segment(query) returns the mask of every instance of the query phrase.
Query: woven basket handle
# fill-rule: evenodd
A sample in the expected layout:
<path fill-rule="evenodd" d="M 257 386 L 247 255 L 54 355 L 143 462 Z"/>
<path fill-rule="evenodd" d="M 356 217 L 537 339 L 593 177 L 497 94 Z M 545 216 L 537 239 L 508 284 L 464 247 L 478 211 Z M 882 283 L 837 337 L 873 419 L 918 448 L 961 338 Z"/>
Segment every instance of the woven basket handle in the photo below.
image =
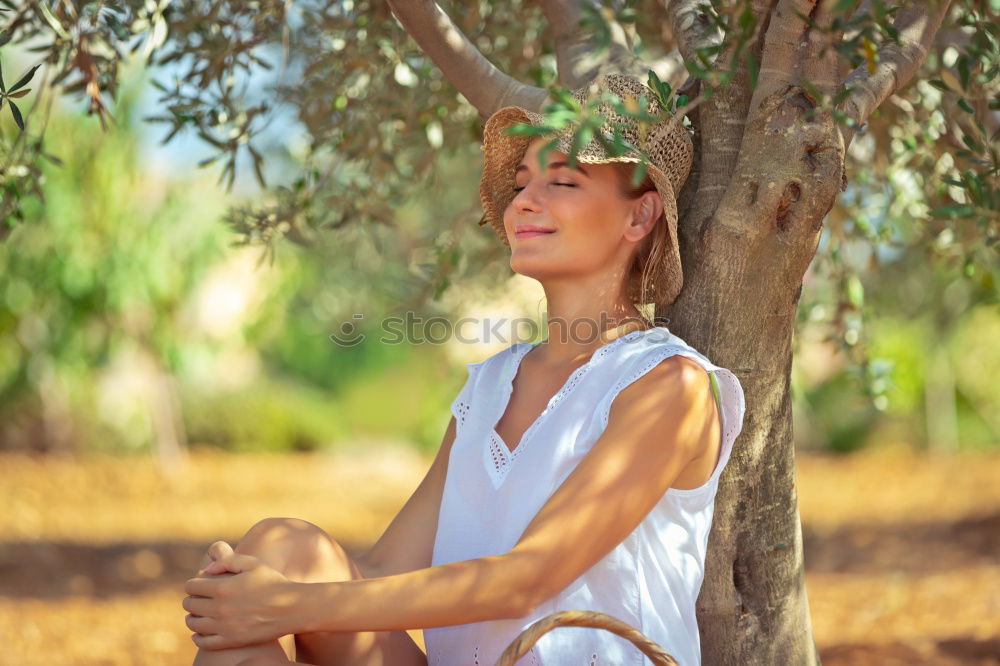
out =
<path fill-rule="evenodd" d="M 590 611 L 571 610 L 554 612 L 538 620 L 520 633 L 508 646 L 497 661 L 496 666 L 513 666 L 516 660 L 526 654 L 542 635 L 559 626 L 573 626 L 606 629 L 630 641 L 650 659 L 655 666 L 679 666 L 675 658 L 632 626 L 605 613 Z"/>

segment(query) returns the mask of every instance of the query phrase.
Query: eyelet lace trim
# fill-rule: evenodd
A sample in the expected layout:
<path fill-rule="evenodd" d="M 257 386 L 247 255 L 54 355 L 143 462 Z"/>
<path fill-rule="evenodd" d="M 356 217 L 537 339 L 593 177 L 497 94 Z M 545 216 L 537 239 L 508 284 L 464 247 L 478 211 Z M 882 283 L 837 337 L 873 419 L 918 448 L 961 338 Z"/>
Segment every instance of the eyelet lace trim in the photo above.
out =
<path fill-rule="evenodd" d="M 698 494 L 712 487 L 714 481 L 719 477 L 729 458 L 733 442 L 742 429 L 743 420 L 742 415 L 745 410 L 744 395 L 736 377 L 730 370 L 716 366 L 688 348 L 680 345 L 665 345 L 657 350 L 647 361 L 617 383 L 611 392 L 602 412 L 602 425 L 605 430 L 608 424 L 611 405 L 615 397 L 627 386 L 641 377 L 666 358 L 676 354 L 682 355 L 697 361 L 707 372 L 715 374 L 720 388 L 719 411 L 721 420 L 722 444 L 719 460 L 709 479 L 703 484 L 695 488 L 688 489 L 668 488 L 668 494 L 683 495 Z"/>
<path fill-rule="evenodd" d="M 533 646 L 525 656 L 530 657 L 532 666 L 541 666 L 537 656 L 537 652 Z M 479 647 L 477 644 L 475 651 L 474 666 L 480 666 L 481 664 L 479 657 Z M 595 662 L 592 661 L 590 666 L 594 666 Z"/>
<path fill-rule="evenodd" d="M 453 412 L 457 422 L 457 428 L 461 428 L 465 427 L 466 419 L 470 409 L 470 404 L 463 400 L 459 400 L 455 404 Z"/>
<path fill-rule="evenodd" d="M 460 390 L 452 404 L 451 409 L 452 413 L 456 420 L 456 434 L 461 432 L 465 427 L 470 418 L 471 407 L 470 398 L 477 373 L 482 362 L 467 364 L 467 378 L 466 382 Z"/>
<path fill-rule="evenodd" d="M 513 388 L 513 381 L 522 360 L 533 345 L 526 342 L 509 372 L 506 396 L 502 404 L 502 410 L 498 412 L 490 428 L 488 448 L 489 462 L 488 468 L 495 487 L 501 484 L 512 464 L 531 441 L 531 436 L 555 408 L 580 382 L 597 361 L 607 356 L 623 341 L 633 339 L 647 331 L 634 331 L 609 342 L 594 352 L 585 364 L 574 370 L 561 388 L 551 397 L 543 410 L 524 432 L 513 451 L 509 450 L 496 431 L 495 426 L 508 407 Z"/>
<path fill-rule="evenodd" d="M 532 666 L 540 666 L 536 651 L 533 646 L 529 651 L 526 656 L 530 657 Z M 478 644 L 475 649 L 473 666 L 491 666 L 481 662 L 479 653 L 480 649 Z M 434 656 L 435 659 L 440 659 L 442 654 L 438 651 Z M 591 666 L 595 666 L 596 662 L 591 661 Z M 592 660 L 596 658 L 596 654 L 592 659 Z"/>

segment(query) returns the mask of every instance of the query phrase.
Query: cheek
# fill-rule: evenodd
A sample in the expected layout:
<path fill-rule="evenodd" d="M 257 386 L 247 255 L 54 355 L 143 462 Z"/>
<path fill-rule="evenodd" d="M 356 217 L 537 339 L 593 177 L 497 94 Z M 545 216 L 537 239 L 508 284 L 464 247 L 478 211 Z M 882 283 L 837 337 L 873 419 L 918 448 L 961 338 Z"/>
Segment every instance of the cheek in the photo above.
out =
<path fill-rule="evenodd" d="M 516 207 L 511 203 L 505 208 L 503 215 L 503 224 L 506 232 L 509 238 L 513 237 L 514 230 L 518 222 L 523 219 L 518 213 Z"/>
<path fill-rule="evenodd" d="M 508 229 L 512 229 L 518 216 L 515 208 L 513 204 L 508 204 L 503 214 L 503 223 Z"/>
<path fill-rule="evenodd" d="M 590 196 L 568 197 L 558 203 L 558 217 L 561 229 L 565 230 L 575 245 L 592 246 L 605 249 L 615 244 L 615 226 L 614 222 L 621 213 L 617 208 L 609 206 L 605 198 Z"/>

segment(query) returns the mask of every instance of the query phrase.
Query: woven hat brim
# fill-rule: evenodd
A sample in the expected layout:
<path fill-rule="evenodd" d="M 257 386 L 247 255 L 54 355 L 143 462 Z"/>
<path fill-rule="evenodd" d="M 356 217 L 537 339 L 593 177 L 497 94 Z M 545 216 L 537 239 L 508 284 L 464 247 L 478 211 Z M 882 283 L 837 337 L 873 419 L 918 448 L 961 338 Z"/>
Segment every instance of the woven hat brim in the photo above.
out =
<path fill-rule="evenodd" d="M 522 107 L 507 106 L 492 114 L 485 124 L 483 141 L 484 165 L 479 190 L 484 216 L 503 243 L 511 247 L 503 222 L 503 213 L 516 195 L 513 189 L 516 185 L 514 170 L 523 158 L 530 142 L 535 136 L 506 134 L 506 129 L 517 124 L 542 125 L 545 117 Z M 666 282 L 661 298 L 666 303 L 672 302 L 680 291 L 683 281 L 677 229 L 678 217 L 675 191 L 670 179 L 659 167 L 647 161 L 647 171 L 661 198 L 667 230 L 667 243 L 660 258 L 659 274 Z M 580 152 L 576 159 L 581 163 L 591 164 L 614 163 L 640 163 L 640 157 L 633 154 L 611 157 Z M 557 149 L 569 155 L 571 135 L 560 136 Z"/>

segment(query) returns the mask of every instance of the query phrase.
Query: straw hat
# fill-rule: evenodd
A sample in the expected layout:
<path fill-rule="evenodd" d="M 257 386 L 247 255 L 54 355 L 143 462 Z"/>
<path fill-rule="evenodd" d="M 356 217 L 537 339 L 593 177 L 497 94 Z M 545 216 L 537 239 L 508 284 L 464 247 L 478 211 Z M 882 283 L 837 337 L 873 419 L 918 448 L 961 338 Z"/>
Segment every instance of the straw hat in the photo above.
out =
<path fill-rule="evenodd" d="M 608 140 L 612 140 L 615 121 L 621 126 L 620 135 L 629 144 L 648 153 L 647 171 L 661 197 L 667 229 L 667 243 L 661 256 L 652 258 L 656 263 L 648 268 L 659 291 L 652 300 L 663 305 L 673 302 L 682 287 L 683 277 L 678 244 L 676 195 L 689 174 L 693 157 L 693 145 L 689 132 L 676 116 L 666 117 L 649 88 L 633 76 L 622 74 L 607 74 L 599 77 L 591 84 L 573 92 L 572 96 L 583 106 L 587 105 L 589 89 L 595 91 L 595 99 L 604 91 L 613 93 L 623 102 L 630 97 L 638 103 L 640 94 L 647 96 L 647 113 L 664 119 L 648 126 L 645 141 L 641 139 L 639 122 L 635 119 L 621 114 L 609 103 L 603 101 L 595 110 L 606 118 L 600 130 Z M 489 223 L 505 245 L 510 246 L 503 223 L 503 213 L 516 194 L 514 172 L 534 136 L 505 134 L 506 129 L 517 124 L 546 125 L 544 115 L 517 106 L 508 106 L 497 111 L 485 122 L 483 143 L 484 167 L 480 185 L 480 196 L 485 214 L 479 224 Z M 639 152 L 632 150 L 616 157 L 610 156 L 596 138 L 579 150 L 577 158 L 580 163 L 595 164 L 615 162 L 640 162 Z M 546 136 L 547 140 L 558 135 L 557 149 L 569 156 L 574 125 L 570 125 Z"/>

